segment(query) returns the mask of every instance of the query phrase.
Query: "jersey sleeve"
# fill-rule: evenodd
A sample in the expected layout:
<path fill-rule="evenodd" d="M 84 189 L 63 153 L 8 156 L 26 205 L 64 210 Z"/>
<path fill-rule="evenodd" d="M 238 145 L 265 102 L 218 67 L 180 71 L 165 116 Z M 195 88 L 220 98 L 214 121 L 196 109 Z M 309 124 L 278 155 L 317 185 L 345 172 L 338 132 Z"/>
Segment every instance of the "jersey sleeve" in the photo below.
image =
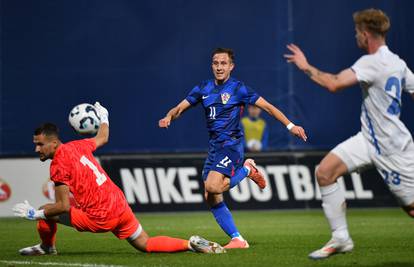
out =
<path fill-rule="evenodd" d="M 86 138 L 88 139 L 84 139 L 73 141 L 67 144 L 71 144 L 74 145 L 82 150 L 82 151 L 93 152 L 96 150 L 96 142 L 94 138 Z"/>
<path fill-rule="evenodd" d="M 69 186 L 70 181 L 71 177 L 70 168 L 64 158 L 60 158 L 55 160 L 53 160 L 50 167 L 50 179 L 55 183 L 62 183 Z"/>
<path fill-rule="evenodd" d="M 243 85 L 240 90 L 241 90 L 242 96 L 242 102 L 246 104 L 250 104 L 254 105 L 259 98 L 260 97 L 254 90 L 249 87 Z"/>
<path fill-rule="evenodd" d="M 403 86 L 403 90 L 411 94 L 414 94 L 414 75 L 411 70 L 407 67 L 406 70 L 405 81 L 405 85 Z"/>
<path fill-rule="evenodd" d="M 373 83 L 374 80 L 378 72 L 375 67 L 375 65 L 373 61 L 373 57 L 369 55 L 365 55 L 358 59 L 351 68 L 354 72 L 356 75 L 358 81 L 360 82 L 364 82 L 369 84 Z"/>
<path fill-rule="evenodd" d="M 195 105 L 199 103 L 201 101 L 202 97 L 201 89 L 200 86 L 195 86 L 190 92 L 187 96 L 186 99 L 191 105 Z"/>

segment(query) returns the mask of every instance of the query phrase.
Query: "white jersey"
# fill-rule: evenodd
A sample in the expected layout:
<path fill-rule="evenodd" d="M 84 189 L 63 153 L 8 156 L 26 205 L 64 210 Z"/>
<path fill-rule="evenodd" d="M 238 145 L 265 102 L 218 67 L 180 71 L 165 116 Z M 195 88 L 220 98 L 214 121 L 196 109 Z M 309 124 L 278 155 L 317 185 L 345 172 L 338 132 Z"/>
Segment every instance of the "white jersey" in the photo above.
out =
<path fill-rule="evenodd" d="M 385 45 L 380 47 L 376 53 L 362 56 L 351 68 L 354 71 L 362 89 L 363 99 L 360 118 L 362 126 L 361 130 L 363 135 L 375 148 L 376 153 L 383 156 L 403 151 L 412 141 L 412 136 L 404 124 L 400 121 L 401 99 L 401 94 L 403 90 L 414 94 L 414 75 L 403 60 L 397 55 L 393 53 Z"/>

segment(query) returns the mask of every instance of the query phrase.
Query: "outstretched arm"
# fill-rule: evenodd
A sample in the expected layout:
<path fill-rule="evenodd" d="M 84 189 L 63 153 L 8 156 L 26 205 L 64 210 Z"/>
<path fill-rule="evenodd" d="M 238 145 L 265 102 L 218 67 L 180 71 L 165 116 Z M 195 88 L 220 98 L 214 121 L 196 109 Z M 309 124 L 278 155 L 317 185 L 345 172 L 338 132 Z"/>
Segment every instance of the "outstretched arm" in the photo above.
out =
<path fill-rule="evenodd" d="M 43 206 L 38 210 L 32 207 L 27 200 L 22 203 L 17 203 L 19 204 L 14 205 L 13 210 L 15 216 L 21 217 L 30 220 L 37 220 L 51 218 L 58 215 L 69 212 L 70 208 L 69 193 L 69 187 L 64 184 L 60 184 L 55 187 L 55 197 L 56 201 L 53 203 L 47 204 Z"/>
<path fill-rule="evenodd" d="M 108 124 L 105 123 L 101 123 L 100 127 L 97 134 L 94 138 L 96 143 L 96 148 L 102 147 L 104 145 L 108 142 L 109 138 L 109 128 Z"/>
<path fill-rule="evenodd" d="M 167 113 L 165 117 L 160 120 L 159 121 L 159 127 L 162 128 L 168 128 L 171 123 L 171 121 L 176 119 L 185 111 L 192 105 L 185 99 L 178 104 L 178 105 L 173 108 Z"/>
<path fill-rule="evenodd" d="M 51 204 L 47 204 L 43 206 L 45 216 L 48 218 L 59 215 L 63 213 L 69 212 L 70 208 L 69 192 L 69 188 L 67 185 L 63 184 L 57 184 L 55 187 L 55 203 Z"/>
<path fill-rule="evenodd" d="M 109 138 L 109 118 L 108 120 L 109 115 L 108 111 L 105 107 L 101 106 L 99 102 L 96 102 L 94 106 L 99 116 L 100 116 L 101 122 L 99 129 L 95 137 L 94 137 L 96 144 L 96 148 L 102 147 L 104 145 L 108 142 Z"/>
<path fill-rule="evenodd" d="M 320 71 L 315 67 L 309 64 L 304 54 L 299 47 L 294 44 L 290 44 L 286 46 L 293 54 L 285 54 L 284 56 L 289 63 L 294 63 L 299 69 L 303 71 L 315 82 L 329 91 L 334 93 L 340 90 L 358 83 L 356 75 L 350 68 L 344 70 L 337 74 L 333 74 Z"/>
<path fill-rule="evenodd" d="M 300 138 L 305 141 L 307 140 L 307 137 L 305 132 L 303 128 L 299 126 L 294 125 L 281 111 L 261 97 L 259 97 L 259 99 L 254 104 L 264 110 L 287 127 L 290 132 L 294 135 Z"/>

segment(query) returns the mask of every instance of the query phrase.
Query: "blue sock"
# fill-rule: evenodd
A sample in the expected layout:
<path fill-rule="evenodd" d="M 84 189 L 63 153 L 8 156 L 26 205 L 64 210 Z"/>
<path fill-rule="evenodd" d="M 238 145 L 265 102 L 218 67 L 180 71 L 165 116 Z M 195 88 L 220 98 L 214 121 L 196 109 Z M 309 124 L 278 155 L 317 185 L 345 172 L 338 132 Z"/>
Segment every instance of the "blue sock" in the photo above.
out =
<path fill-rule="evenodd" d="M 232 188 L 241 182 L 248 174 L 248 170 L 247 168 L 243 166 L 244 167 L 239 168 L 236 172 L 230 179 L 230 188 Z"/>
<path fill-rule="evenodd" d="M 224 202 L 222 202 L 211 208 L 211 210 L 217 222 L 225 233 L 232 238 L 241 236 L 240 235 L 238 231 L 237 227 L 236 227 L 231 213 Z"/>

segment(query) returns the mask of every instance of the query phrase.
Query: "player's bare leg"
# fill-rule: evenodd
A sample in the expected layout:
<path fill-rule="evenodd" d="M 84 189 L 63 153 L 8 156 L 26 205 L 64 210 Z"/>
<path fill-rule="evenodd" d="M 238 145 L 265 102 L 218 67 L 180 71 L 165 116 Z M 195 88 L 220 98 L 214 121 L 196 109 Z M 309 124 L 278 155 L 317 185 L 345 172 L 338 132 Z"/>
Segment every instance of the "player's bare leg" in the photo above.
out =
<path fill-rule="evenodd" d="M 140 251 L 145 252 L 147 251 L 147 242 L 149 238 L 148 234 L 141 228 L 141 232 L 136 233 L 132 236 L 127 239 L 128 242 L 135 248 Z"/>
<path fill-rule="evenodd" d="M 336 181 L 341 176 L 348 172 L 347 167 L 339 157 L 332 153 L 330 153 L 324 157 L 316 171 L 317 180 L 320 187 L 322 198 L 322 206 L 331 228 L 332 236 L 331 240 L 320 249 L 313 252 L 308 256 L 312 259 L 324 259 L 336 253 L 350 252 L 354 246 L 349 234 L 346 219 L 346 208 L 345 195 L 343 190 Z"/>
<path fill-rule="evenodd" d="M 322 160 L 316 171 L 316 175 L 319 186 L 321 187 L 330 185 L 336 182 L 337 179 L 348 172 L 347 166 L 345 164 L 338 156 L 333 153 L 328 153 Z"/>
<path fill-rule="evenodd" d="M 227 177 L 221 173 L 220 173 L 216 171 L 210 171 L 205 182 L 205 190 L 210 193 L 213 194 L 220 194 L 230 189 L 230 178 Z"/>

